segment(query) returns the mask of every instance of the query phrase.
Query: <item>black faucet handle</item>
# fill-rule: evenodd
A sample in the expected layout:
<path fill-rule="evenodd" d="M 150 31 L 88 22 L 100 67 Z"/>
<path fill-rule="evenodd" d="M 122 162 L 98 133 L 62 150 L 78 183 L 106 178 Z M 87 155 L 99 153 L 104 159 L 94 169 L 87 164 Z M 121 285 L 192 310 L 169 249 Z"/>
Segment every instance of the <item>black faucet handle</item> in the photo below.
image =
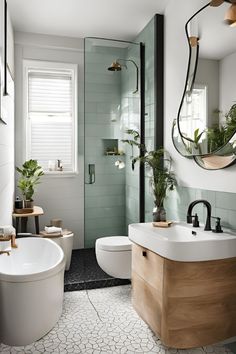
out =
<path fill-rule="evenodd" d="M 215 229 L 212 229 L 212 232 L 218 233 L 222 233 L 223 232 L 220 221 L 221 221 L 221 218 L 220 217 L 216 217 L 212 216 L 213 219 L 216 219 Z"/>
<path fill-rule="evenodd" d="M 195 215 L 193 217 L 193 227 L 199 227 L 199 221 L 197 213 L 195 213 Z"/>
<path fill-rule="evenodd" d="M 192 223 L 192 217 L 194 216 L 190 215 L 187 215 L 187 223 Z"/>

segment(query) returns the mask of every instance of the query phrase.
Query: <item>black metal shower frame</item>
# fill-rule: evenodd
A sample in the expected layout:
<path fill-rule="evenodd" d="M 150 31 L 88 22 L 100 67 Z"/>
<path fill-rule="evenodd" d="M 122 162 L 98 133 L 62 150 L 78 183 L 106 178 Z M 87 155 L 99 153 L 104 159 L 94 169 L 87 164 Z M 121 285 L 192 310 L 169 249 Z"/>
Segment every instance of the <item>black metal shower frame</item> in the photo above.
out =
<path fill-rule="evenodd" d="M 154 19 L 154 149 L 158 149 L 164 146 L 164 16 L 160 14 L 155 14 Z M 141 86 L 142 88 L 141 93 L 141 130 L 141 143 L 145 144 L 145 44 L 140 44 L 141 63 L 144 63 L 141 67 Z M 139 198 L 140 202 L 140 222 L 145 222 L 145 171 L 144 166 L 140 166 L 140 194 Z"/>
<path fill-rule="evenodd" d="M 154 123 L 155 123 L 154 127 L 155 131 L 154 136 L 154 145 L 155 149 L 157 149 L 164 146 L 164 15 L 156 14 L 154 18 L 154 79 L 155 77 L 154 84 L 154 102 L 155 100 L 154 111 L 155 118 Z"/>

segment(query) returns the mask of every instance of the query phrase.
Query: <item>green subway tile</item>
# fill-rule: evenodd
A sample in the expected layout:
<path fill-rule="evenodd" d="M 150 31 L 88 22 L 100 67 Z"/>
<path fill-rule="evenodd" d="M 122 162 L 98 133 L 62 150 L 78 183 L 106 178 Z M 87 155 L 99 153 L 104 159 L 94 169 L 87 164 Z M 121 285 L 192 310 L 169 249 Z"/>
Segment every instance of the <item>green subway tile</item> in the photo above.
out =
<path fill-rule="evenodd" d="M 87 208 L 85 212 L 86 221 L 86 225 L 91 219 L 98 218 L 117 217 L 125 217 L 125 210 L 124 206 L 111 206 L 113 207 L 109 207 L 91 208 Z"/>
<path fill-rule="evenodd" d="M 93 230 L 97 230 L 100 229 L 100 230 L 109 228 L 110 230 L 113 226 L 114 228 L 118 228 L 122 225 L 124 225 L 124 216 L 119 216 L 121 217 L 115 216 L 107 218 L 108 217 L 100 218 L 94 218 L 93 220 L 91 219 L 86 222 L 86 229 L 88 232 Z"/>
<path fill-rule="evenodd" d="M 105 195 L 106 196 L 110 196 L 125 195 L 125 184 L 121 185 L 103 186 L 96 186 L 96 182 L 95 184 L 89 185 L 85 185 L 85 190 L 86 196 L 93 196 L 97 197 Z"/>
<path fill-rule="evenodd" d="M 196 190 L 191 188 L 183 187 L 178 187 L 178 191 L 180 195 L 182 205 L 188 206 L 192 201 L 196 200 Z"/>
<path fill-rule="evenodd" d="M 85 89 L 88 84 L 113 84 L 117 83 L 118 86 L 120 82 L 120 79 L 117 77 L 103 73 L 92 73 L 86 72 L 85 85 Z M 85 97 L 86 99 L 86 96 Z"/>
<path fill-rule="evenodd" d="M 120 108 L 120 101 L 118 102 L 98 102 L 97 105 L 97 112 L 100 113 L 117 113 L 118 115 Z"/>
<path fill-rule="evenodd" d="M 89 113 L 96 113 L 97 111 L 97 103 L 93 102 L 89 102 L 85 101 L 85 122 L 86 120 L 86 114 Z"/>
<path fill-rule="evenodd" d="M 230 230 L 231 229 L 235 231 L 236 231 L 236 212 L 231 210 L 229 210 L 228 217 L 228 221 L 230 226 Z"/>
<path fill-rule="evenodd" d="M 120 175 L 113 175 L 111 176 L 107 174 L 103 174 L 105 175 L 97 175 L 96 178 L 96 185 L 100 186 L 101 184 L 102 186 L 109 185 L 121 185 L 125 183 L 125 176 L 124 174 Z"/>
<path fill-rule="evenodd" d="M 196 190 L 196 199 L 200 199 L 207 200 L 211 205 L 213 208 L 216 204 L 216 193 L 218 192 L 206 190 L 198 189 L 200 190 Z"/>
<path fill-rule="evenodd" d="M 85 94 L 87 98 L 90 94 L 91 94 L 99 92 L 100 93 L 114 93 L 114 94 L 119 96 L 120 94 L 120 86 L 116 83 L 112 83 L 102 84 L 102 85 L 98 83 L 87 83 L 85 90 Z"/>
<path fill-rule="evenodd" d="M 125 196 L 123 195 L 119 196 L 107 196 L 95 197 L 97 196 L 90 197 L 86 197 L 85 200 L 85 210 L 87 209 L 97 207 L 95 208 L 104 207 L 121 206 L 125 206 Z"/>
<path fill-rule="evenodd" d="M 229 210 L 219 208 L 215 208 L 215 216 L 220 217 L 221 219 L 222 228 L 223 227 L 231 228 L 229 227 L 231 227 L 230 222 L 230 215 Z M 212 220 L 212 225 L 214 225 L 214 223 Z M 232 220 L 231 221 L 232 223 Z"/>
<path fill-rule="evenodd" d="M 223 209 L 236 210 L 236 195 L 235 193 L 217 192 L 216 193 L 216 207 L 219 208 Z"/>

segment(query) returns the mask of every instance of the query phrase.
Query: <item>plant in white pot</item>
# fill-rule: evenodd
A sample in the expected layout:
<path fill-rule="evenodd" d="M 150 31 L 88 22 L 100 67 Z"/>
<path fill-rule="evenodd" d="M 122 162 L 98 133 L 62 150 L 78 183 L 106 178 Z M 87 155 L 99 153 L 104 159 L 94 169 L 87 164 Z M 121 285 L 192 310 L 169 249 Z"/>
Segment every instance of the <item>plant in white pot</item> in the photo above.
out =
<path fill-rule="evenodd" d="M 153 210 L 153 221 L 166 221 L 166 212 L 164 206 L 164 200 L 166 196 L 168 190 L 174 190 L 177 183 L 174 173 L 171 170 L 171 158 L 166 150 L 159 148 L 158 150 L 148 151 L 147 150 L 145 145 L 138 142 L 140 137 L 138 132 L 133 130 L 128 130 L 125 132 L 133 136 L 133 140 L 122 140 L 123 142 L 128 143 L 131 147 L 136 146 L 140 149 L 140 156 L 132 158 L 132 169 L 134 169 L 134 166 L 137 161 L 147 166 L 151 169 L 150 184 L 152 188 L 154 197 L 154 202 L 155 206 Z"/>
<path fill-rule="evenodd" d="M 21 190 L 24 202 L 24 208 L 32 208 L 33 204 L 33 196 L 35 192 L 35 188 L 40 182 L 40 177 L 44 175 L 44 173 L 41 166 L 39 166 L 37 160 L 33 160 L 31 159 L 29 160 L 24 162 L 24 163 L 21 168 L 17 167 L 16 168 L 17 172 L 19 172 L 21 176 L 20 177 L 17 185 L 20 190 Z"/>

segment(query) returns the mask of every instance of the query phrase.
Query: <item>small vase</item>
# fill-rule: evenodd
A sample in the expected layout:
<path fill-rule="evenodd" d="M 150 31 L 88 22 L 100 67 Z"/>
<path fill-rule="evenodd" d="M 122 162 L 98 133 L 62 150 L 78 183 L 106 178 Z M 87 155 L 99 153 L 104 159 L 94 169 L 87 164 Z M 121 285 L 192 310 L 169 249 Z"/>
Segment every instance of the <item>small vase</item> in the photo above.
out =
<path fill-rule="evenodd" d="M 24 200 L 24 202 L 23 205 L 24 203 L 24 208 L 33 208 L 33 200 Z"/>
<path fill-rule="evenodd" d="M 159 206 L 155 206 L 153 209 L 153 221 L 156 222 L 162 221 L 166 221 L 166 211 L 164 207 L 163 206 L 157 207 Z"/>

